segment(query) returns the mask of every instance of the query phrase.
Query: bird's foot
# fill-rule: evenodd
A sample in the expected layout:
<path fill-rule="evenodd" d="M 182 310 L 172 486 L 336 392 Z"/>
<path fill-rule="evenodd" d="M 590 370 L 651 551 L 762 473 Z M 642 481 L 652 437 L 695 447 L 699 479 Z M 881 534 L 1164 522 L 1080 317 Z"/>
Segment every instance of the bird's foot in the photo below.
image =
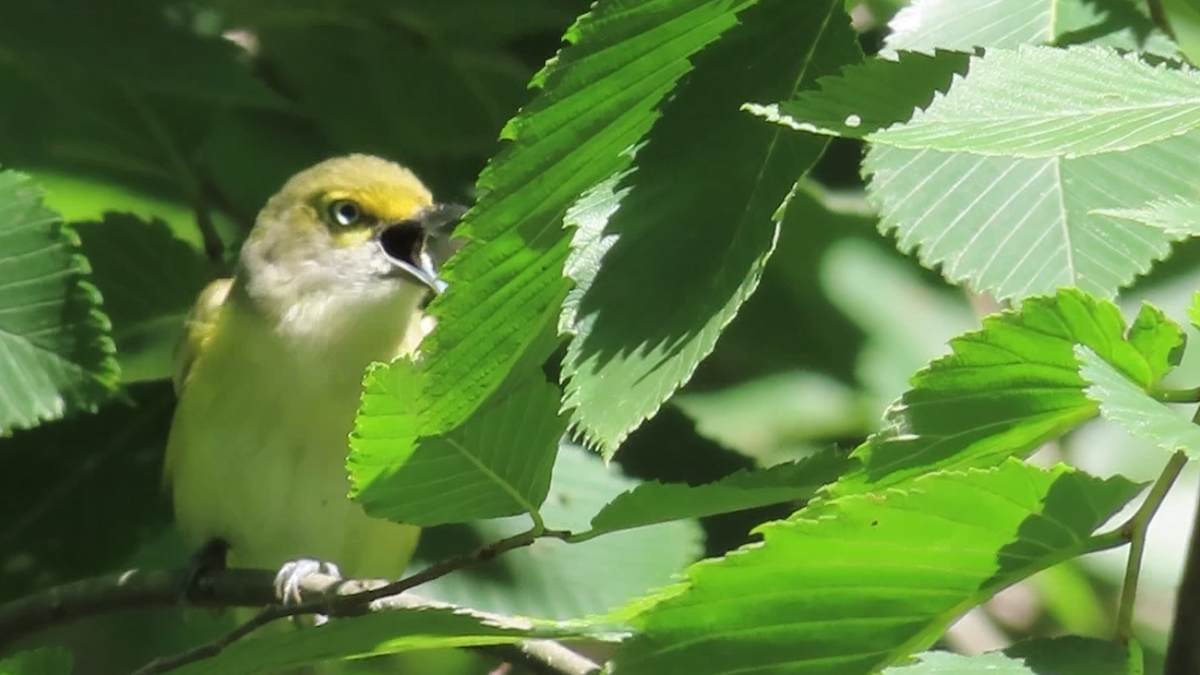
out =
<path fill-rule="evenodd" d="M 227 556 L 230 546 L 226 540 L 218 538 L 209 540 L 189 557 L 186 576 L 181 593 L 181 601 L 186 602 L 195 598 L 204 591 L 201 587 L 201 579 L 207 574 L 214 572 L 225 570 L 227 566 Z"/>
<path fill-rule="evenodd" d="M 277 598 L 285 605 L 295 605 L 301 603 L 301 587 L 306 578 L 313 575 L 324 575 L 334 577 L 338 579 L 342 578 L 339 568 L 334 563 L 312 559 L 302 558 L 285 563 L 276 575 L 274 584 Z M 328 616 L 321 614 L 317 614 L 313 616 L 314 625 L 322 625 L 328 621 Z"/>

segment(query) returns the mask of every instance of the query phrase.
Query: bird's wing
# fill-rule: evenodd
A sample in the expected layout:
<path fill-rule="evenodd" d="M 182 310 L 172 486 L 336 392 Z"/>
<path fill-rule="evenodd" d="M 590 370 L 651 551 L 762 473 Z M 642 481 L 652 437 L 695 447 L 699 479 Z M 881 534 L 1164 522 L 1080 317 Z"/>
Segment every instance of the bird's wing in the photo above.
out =
<path fill-rule="evenodd" d="M 213 334 L 218 314 L 228 295 L 233 279 L 223 278 L 210 282 L 200 294 L 195 304 L 189 312 L 185 322 L 185 330 L 174 351 L 174 363 L 173 382 L 176 393 L 180 394 L 185 387 L 191 368 Z"/>

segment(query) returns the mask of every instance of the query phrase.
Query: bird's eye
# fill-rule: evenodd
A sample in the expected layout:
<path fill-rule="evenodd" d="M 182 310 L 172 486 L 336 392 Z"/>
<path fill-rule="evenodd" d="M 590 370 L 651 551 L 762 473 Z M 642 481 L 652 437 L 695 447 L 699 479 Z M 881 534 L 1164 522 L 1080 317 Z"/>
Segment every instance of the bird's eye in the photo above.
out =
<path fill-rule="evenodd" d="M 362 211 L 360 206 L 354 201 L 342 199 L 332 202 L 329 206 L 329 211 L 331 219 L 336 223 L 343 226 L 349 226 L 358 223 L 362 218 Z"/>

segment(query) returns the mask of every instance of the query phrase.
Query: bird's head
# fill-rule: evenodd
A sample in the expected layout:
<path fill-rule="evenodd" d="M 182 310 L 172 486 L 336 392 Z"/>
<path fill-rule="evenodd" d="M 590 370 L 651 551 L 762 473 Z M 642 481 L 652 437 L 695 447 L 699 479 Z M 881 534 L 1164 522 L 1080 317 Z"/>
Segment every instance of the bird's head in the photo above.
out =
<path fill-rule="evenodd" d="M 435 203 L 429 191 L 411 171 L 392 162 L 364 154 L 328 159 L 294 176 L 265 204 L 241 252 L 238 275 L 246 295 L 262 310 L 284 322 L 298 322 L 301 327 L 356 314 L 375 311 L 397 312 L 414 311 L 424 296 L 442 290 L 433 255 L 434 241 L 445 237 L 466 209 L 459 206 Z"/>

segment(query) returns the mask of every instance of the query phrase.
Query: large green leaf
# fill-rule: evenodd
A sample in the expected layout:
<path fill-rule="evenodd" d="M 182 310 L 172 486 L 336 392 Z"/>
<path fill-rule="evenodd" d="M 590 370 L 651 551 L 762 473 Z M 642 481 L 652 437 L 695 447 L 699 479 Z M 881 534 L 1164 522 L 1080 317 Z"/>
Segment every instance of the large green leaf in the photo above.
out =
<path fill-rule="evenodd" d="M 480 410 L 474 423 L 416 446 L 415 437 L 420 422 L 413 412 L 417 374 L 411 370 L 378 365 L 367 371 L 362 402 L 350 440 L 351 450 L 347 463 L 351 481 L 351 494 L 371 515 L 423 526 L 537 512 L 548 492 L 557 441 L 567 425 L 555 412 L 559 389 L 543 381 L 531 381 Z"/>
<path fill-rule="evenodd" d="M 1100 412 L 1103 417 L 1116 423 L 1133 435 L 1151 440 L 1158 447 L 1170 453 L 1181 449 L 1194 459 L 1200 459 L 1200 428 L 1178 412 L 1167 407 L 1147 394 L 1145 388 L 1133 382 L 1086 347 L 1076 346 L 1076 353 L 1081 363 L 1080 374 L 1092 384 L 1086 390 L 1087 395 L 1100 404 Z"/>
<path fill-rule="evenodd" d="M 56 648 L 40 648 L 29 651 L 21 652 L 4 659 L 0 660 L 0 675 L 68 675 L 72 669 L 72 659 L 70 653 L 64 650 Z"/>
<path fill-rule="evenodd" d="M 688 570 L 689 588 L 663 600 L 636 620 L 642 630 L 614 656 L 614 670 L 627 674 L 678 672 L 724 673 L 755 670 L 828 675 L 868 675 L 934 642 L 959 615 L 1009 585 L 1061 561 L 1085 553 L 1092 547 L 1089 535 L 1135 495 L 1139 487 L 1120 476 L 1103 481 L 1061 465 L 1049 471 L 1012 459 L 996 469 L 935 473 L 913 481 L 907 490 L 891 490 L 812 504 L 788 520 L 760 526 L 764 541 L 719 559 L 703 561 Z"/>
<path fill-rule="evenodd" d="M 501 625 L 490 617 L 482 617 L 452 607 L 384 611 L 332 621 L 318 629 L 279 631 L 257 638 L 246 638 L 231 645 L 214 658 L 195 662 L 172 672 L 183 674 L 257 675 L 329 660 L 397 653 L 408 651 L 506 644 L 534 638 L 556 638 L 578 636 L 578 632 L 552 626 L 536 626 L 528 620 L 512 619 Z"/>
<path fill-rule="evenodd" d="M 823 77 L 818 82 L 820 88 L 801 91 L 792 100 L 768 104 L 750 104 L 744 107 L 751 113 L 797 130 L 821 134 L 858 138 L 911 118 L 914 110 L 926 108 L 934 99 L 935 93 L 948 91 L 954 75 L 966 74 L 970 61 L 967 54 L 941 51 L 931 55 L 916 53 L 901 53 L 896 60 L 874 58 L 846 67 L 836 76 Z"/>
<path fill-rule="evenodd" d="M 1200 125 L 1200 71 L 1149 65 L 1133 55 L 1099 47 L 1059 48 L 1022 46 L 1015 50 L 990 50 L 982 57 L 973 57 L 967 75 L 953 84 L 944 96 L 939 96 L 924 110 L 918 110 L 909 121 L 868 135 L 870 141 L 902 148 L 1029 158 L 1072 157 L 1130 150 L 1188 132 Z"/>
<path fill-rule="evenodd" d="M 1154 371 L 1138 348 L 1125 339 L 1125 324 L 1116 305 L 1067 289 L 1054 296 L 1029 298 L 1018 311 L 1007 311 L 984 319 L 982 329 L 951 340 L 952 354 L 936 360 L 912 378 L 912 388 L 886 412 L 883 428 L 852 454 L 863 463 L 831 488 L 833 494 L 857 493 L 898 484 L 937 469 L 993 466 L 1012 456 L 1022 456 L 1097 414 L 1098 406 L 1083 393 L 1088 383 L 1080 377 L 1073 347 L 1077 344 L 1088 346 L 1144 387 L 1151 384 Z"/>
<path fill-rule="evenodd" d="M 1192 176 L 1200 174 L 1200 134 L 1195 132 L 1126 152 L 1075 158 L 1023 159 L 873 146 L 867 154 L 863 170 L 871 175 L 867 194 L 881 212 L 881 230 L 895 230 L 900 250 L 915 251 L 926 267 L 940 267 L 946 279 L 956 283 L 965 282 L 978 292 L 986 292 L 1002 300 L 1053 292 L 1057 287 L 1076 286 L 1095 295 L 1111 296 L 1171 250 L 1170 244 L 1181 236 L 1166 230 L 1105 215 L 1099 209 L 1133 207 L 1192 191 Z"/>
<path fill-rule="evenodd" d="M 679 520 L 606 535 L 590 541 L 569 544 L 555 539 L 540 540 L 531 546 L 506 553 L 485 564 L 461 570 L 422 586 L 416 591 L 428 597 L 493 612 L 561 620 L 603 614 L 674 580 L 674 576 L 703 553 L 703 532 L 694 520 Z M 560 448 L 549 495 L 541 511 L 548 527 L 578 532 L 588 530 L 590 520 L 601 508 L 625 492 L 637 489 L 638 482 L 623 475 L 615 465 L 605 466 L 595 454 L 566 443 Z M 519 517 L 440 527 L 425 531 L 409 571 L 528 530 L 528 518 Z"/>
<path fill-rule="evenodd" d="M 696 70 L 663 107 L 661 118 L 637 152 L 636 170 L 623 175 L 614 186 L 595 191 L 567 217 L 578 229 L 567 271 L 578 285 L 564 303 L 563 328 L 574 335 L 562 366 L 568 389 L 563 404 L 573 409 L 572 425 L 609 457 L 628 433 L 659 408 L 712 350 L 720 334 L 755 288 L 776 240 L 783 206 L 799 176 L 812 166 L 824 150 L 825 141 L 757 123 L 738 110 L 747 99 L 784 99 L 860 57 L 841 0 L 766 0 L 739 15 L 739 26 L 694 60 Z M 698 199 L 696 195 L 720 195 L 715 199 Z"/>
<path fill-rule="evenodd" d="M 583 192 L 630 165 L 629 149 L 649 130 L 657 118 L 656 107 L 691 68 L 690 58 L 737 24 L 737 14 L 753 1 L 693 0 L 672 3 L 660 0 L 641 4 L 599 3 L 566 34 L 567 45 L 532 82 L 542 92 L 507 125 L 501 136 L 510 142 L 479 177 L 480 199 L 456 232 L 469 241 L 444 270 L 451 287 L 430 306 L 440 324 L 424 345 L 426 356 L 420 400 L 421 436 L 440 434 L 462 423 L 501 384 L 546 328 L 553 328 L 569 284 L 561 275 L 571 237 L 562 226 L 563 215 Z M 528 356 L 529 368 L 540 366 L 555 344 L 542 353 Z"/>
<path fill-rule="evenodd" d="M 25 176 L 10 170 L 0 172 L 0 437 L 18 428 L 29 428 L 77 410 L 94 410 L 97 404 L 110 396 L 120 379 L 107 317 L 100 311 L 101 296 L 86 279 L 88 264 L 77 252 L 78 241 L 74 232 L 64 226 L 58 214 L 42 206 L 42 191 Z"/>
<path fill-rule="evenodd" d="M 1175 45 L 1132 3 L 1085 0 L 915 0 L 897 13 L 889 25 L 890 31 L 885 42 L 885 51 L 951 49 L 969 52 L 977 47 L 994 48 L 1011 48 L 1021 44 L 1073 44 L 1081 42 L 1105 45 L 1126 50 L 1143 50 L 1170 57 L 1176 53 Z"/>
<path fill-rule="evenodd" d="M 92 268 L 91 280 L 102 293 L 104 309 L 112 322 L 112 333 L 121 367 L 122 381 L 131 382 L 172 378 L 172 355 L 182 331 L 185 317 L 203 287 L 215 274 L 215 267 L 191 245 L 175 237 L 170 228 L 160 220 L 145 222 L 130 214 L 108 213 L 101 222 L 75 224 L 81 240 L 81 248 Z"/>
<path fill-rule="evenodd" d="M 973 656 L 960 655 L 946 652 L 929 652 L 919 655 L 920 662 L 911 665 L 892 667 L 883 671 L 883 675 L 1142 675 L 1144 667 L 1139 649 L 1132 649 L 1112 641 L 1071 636 L 1057 638 L 1034 640 L 1018 643 L 1002 651 Z"/>
<path fill-rule="evenodd" d="M 757 471 L 740 471 L 712 483 L 695 486 L 667 483 L 644 483 L 617 497 L 601 509 L 591 520 L 591 528 L 575 538 L 584 539 L 616 531 L 689 518 L 697 518 L 783 502 L 807 499 L 820 487 L 834 481 L 848 465 L 847 457 L 838 452 L 832 451 L 814 455 L 802 461 L 780 464 Z"/>

